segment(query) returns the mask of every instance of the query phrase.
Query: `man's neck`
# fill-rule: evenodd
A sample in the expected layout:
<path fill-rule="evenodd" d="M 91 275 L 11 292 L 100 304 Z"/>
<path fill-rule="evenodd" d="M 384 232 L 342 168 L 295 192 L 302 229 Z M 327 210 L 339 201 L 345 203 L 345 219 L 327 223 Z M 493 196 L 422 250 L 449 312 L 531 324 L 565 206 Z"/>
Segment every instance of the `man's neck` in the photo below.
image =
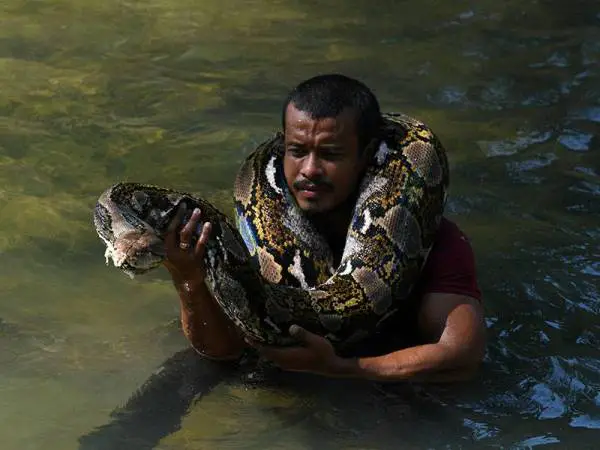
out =
<path fill-rule="evenodd" d="M 319 233 L 324 236 L 332 250 L 334 255 L 335 265 L 339 264 L 346 240 L 348 228 L 354 211 L 355 199 L 351 198 L 350 200 L 345 202 L 333 210 L 325 213 L 315 214 L 309 218 Z"/>

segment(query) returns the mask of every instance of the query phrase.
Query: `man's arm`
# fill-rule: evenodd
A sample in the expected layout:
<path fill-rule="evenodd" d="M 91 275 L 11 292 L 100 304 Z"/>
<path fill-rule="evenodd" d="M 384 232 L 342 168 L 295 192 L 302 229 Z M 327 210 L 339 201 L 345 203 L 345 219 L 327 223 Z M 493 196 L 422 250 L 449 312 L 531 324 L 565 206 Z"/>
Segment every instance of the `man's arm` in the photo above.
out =
<path fill-rule="evenodd" d="M 426 344 L 401 350 L 385 355 L 375 357 L 359 358 L 352 361 L 345 361 L 349 372 L 359 377 L 383 381 L 411 380 L 441 382 L 448 381 L 459 381 L 470 377 L 476 372 L 485 354 L 486 333 L 483 310 L 480 301 L 463 295 L 440 293 L 429 293 L 424 298 L 419 317 L 419 327 Z"/>
<path fill-rule="evenodd" d="M 194 349 L 201 355 L 210 359 L 221 360 L 237 359 L 245 345 L 230 322 L 226 317 L 208 290 L 204 282 L 200 283 L 196 280 L 183 280 L 169 268 L 180 300 L 180 317 L 183 333 Z"/>
<path fill-rule="evenodd" d="M 481 362 L 485 351 L 485 326 L 482 307 L 479 301 L 462 295 L 439 293 L 431 293 L 424 297 L 419 317 L 419 327 L 424 335 L 425 344 L 393 352 L 382 356 L 359 358 L 341 358 L 336 355 L 331 344 L 325 339 L 293 325 L 289 332 L 298 339 L 302 346 L 289 349 L 256 346 L 266 358 L 270 359 L 286 370 L 309 372 L 336 377 L 360 378 L 381 381 L 405 381 L 409 380 L 437 382 L 446 382 L 463 380 L 473 375 Z"/>
<path fill-rule="evenodd" d="M 180 299 L 180 314 L 182 327 L 184 334 L 194 349 L 203 356 L 212 359 L 225 360 L 238 358 L 243 348 L 244 344 L 231 322 L 226 317 L 206 287 L 205 281 L 204 253 L 211 229 L 209 224 L 204 224 L 201 234 L 195 246 L 191 246 L 192 237 L 200 220 L 200 211 L 195 209 L 188 223 L 184 225 L 178 234 L 177 231 L 183 219 L 184 212 L 182 209 L 171 223 L 165 240 L 167 259 L 164 264 L 171 275 Z M 188 249 L 182 249 L 179 243 L 187 244 Z"/>

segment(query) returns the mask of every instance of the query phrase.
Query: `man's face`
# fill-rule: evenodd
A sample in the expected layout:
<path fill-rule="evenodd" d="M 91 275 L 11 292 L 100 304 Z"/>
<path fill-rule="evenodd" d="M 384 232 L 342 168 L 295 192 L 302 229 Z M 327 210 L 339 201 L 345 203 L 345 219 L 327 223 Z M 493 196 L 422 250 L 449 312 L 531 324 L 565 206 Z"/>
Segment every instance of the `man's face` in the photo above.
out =
<path fill-rule="evenodd" d="M 334 118 L 312 119 L 309 114 L 297 109 L 291 103 L 286 109 L 284 171 L 287 184 L 301 210 L 311 214 L 330 211 L 344 202 L 356 188 L 363 170 L 366 158 L 359 156 L 358 140 L 355 127 L 355 118 L 352 111 L 346 110 Z"/>

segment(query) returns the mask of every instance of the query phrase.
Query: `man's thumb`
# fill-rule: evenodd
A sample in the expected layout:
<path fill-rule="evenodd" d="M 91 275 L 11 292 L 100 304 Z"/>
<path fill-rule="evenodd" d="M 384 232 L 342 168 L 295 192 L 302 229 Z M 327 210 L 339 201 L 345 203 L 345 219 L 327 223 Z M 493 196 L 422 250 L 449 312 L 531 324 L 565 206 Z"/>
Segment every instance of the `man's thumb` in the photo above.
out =
<path fill-rule="evenodd" d="M 295 324 L 290 326 L 289 331 L 290 336 L 291 336 L 299 341 L 307 343 L 311 342 L 310 341 L 310 333 L 305 329 L 298 325 L 295 325 Z"/>

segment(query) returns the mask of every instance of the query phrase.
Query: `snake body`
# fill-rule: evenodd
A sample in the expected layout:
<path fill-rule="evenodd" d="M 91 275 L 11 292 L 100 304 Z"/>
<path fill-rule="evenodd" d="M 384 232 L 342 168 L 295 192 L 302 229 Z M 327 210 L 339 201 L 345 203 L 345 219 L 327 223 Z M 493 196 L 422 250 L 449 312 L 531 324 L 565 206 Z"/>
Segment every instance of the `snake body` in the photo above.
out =
<path fill-rule="evenodd" d="M 246 158 L 237 175 L 234 190 L 237 228 L 226 216 L 204 199 L 185 192 L 137 183 L 117 183 L 101 194 L 94 211 L 94 223 L 99 236 L 107 246 L 105 255 L 114 265 L 130 275 L 146 272 L 159 265 L 165 259 L 164 238 L 167 227 L 182 202 L 190 213 L 196 206 L 202 210 L 202 220 L 211 222 L 213 227 L 205 255 L 206 285 L 227 316 L 248 336 L 260 342 L 273 345 L 289 345 L 293 342 L 287 331 L 292 322 L 326 337 L 339 349 L 370 336 L 385 318 L 401 309 L 406 304 L 434 242 L 445 205 L 449 179 L 446 153 L 438 139 L 425 124 L 402 114 L 384 114 L 380 143 L 362 180 L 340 265 L 334 268 L 331 248 L 296 205 L 287 187 L 283 172 L 283 136 L 279 133 L 262 144 Z"/>

